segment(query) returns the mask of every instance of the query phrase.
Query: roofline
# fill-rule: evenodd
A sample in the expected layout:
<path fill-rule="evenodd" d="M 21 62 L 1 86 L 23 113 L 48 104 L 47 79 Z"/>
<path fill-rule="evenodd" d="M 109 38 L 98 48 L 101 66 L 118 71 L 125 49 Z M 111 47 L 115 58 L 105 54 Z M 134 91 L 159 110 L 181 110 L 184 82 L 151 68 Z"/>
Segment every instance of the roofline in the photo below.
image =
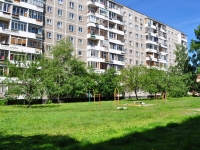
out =
<path fill-rule="evenodd" d="M 172 28 L 173 29 L 174 29 L 182 33 L 186 36 L 187 36 L 185 33 L 173 27 L 159 21 L 155 19 L 144 14 L 140 12 L 135 10 L 132 8 L 128 6 L 125 6 L 125 5 L 115 1 L 116 0 L 110 0 L 108 1 L 112 1 L 122 6 L 132 10 L 145 16 L 148 18 L 149 18 L 158 22 Z"/>

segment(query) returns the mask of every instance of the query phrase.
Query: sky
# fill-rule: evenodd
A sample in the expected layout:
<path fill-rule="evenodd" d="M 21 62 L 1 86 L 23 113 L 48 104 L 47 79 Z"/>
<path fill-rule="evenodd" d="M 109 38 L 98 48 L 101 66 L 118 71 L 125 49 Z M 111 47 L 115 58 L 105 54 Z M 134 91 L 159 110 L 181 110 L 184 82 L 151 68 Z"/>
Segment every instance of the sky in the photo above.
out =
<path fill-rule="evenodd" d="M 200 0 L 114 0 L 117 2 L 124 5 L 129 7 L 143 14 L 161 22 L 182 32 L 186 34 L 188 38 L 188 47 L 190 44 L 191 39 L 196 39 L 194 32 L 194 28 L 195 30 L 199 24 L 200 26 Z"/>

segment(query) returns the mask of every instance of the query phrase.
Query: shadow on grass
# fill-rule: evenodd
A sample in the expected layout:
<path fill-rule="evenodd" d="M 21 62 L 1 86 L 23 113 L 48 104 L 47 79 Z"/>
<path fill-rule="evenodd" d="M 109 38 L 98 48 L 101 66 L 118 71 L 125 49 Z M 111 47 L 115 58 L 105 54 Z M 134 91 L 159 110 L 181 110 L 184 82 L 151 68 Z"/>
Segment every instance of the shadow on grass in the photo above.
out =
<path fill-rule="evenodd" d="M 8 150 L 17 149 L 21 150 L 26 149 L 33 149 L 37 150 L 48 149 L 53 149 L 76 150 L 161 150 L 159 149 L 166 150 L 200 150 L 200 117 L 196 117 L 188 120 L 180 124 L 175 123 L 171 123 L 164 127 L 157 127 L 154 129 L 139 133 L 139 132 L 132 133 L 123 137 L 119 138 L 112 139 L 101 143 L 93 144 L 89 144 L 81 147 L 81 143 L 76 140 L 66 136 L 56 136 L 40 135 L 28 137 L 14 136 L 6 136 L 0 135 L 0 149 L 10 149 Z"/>

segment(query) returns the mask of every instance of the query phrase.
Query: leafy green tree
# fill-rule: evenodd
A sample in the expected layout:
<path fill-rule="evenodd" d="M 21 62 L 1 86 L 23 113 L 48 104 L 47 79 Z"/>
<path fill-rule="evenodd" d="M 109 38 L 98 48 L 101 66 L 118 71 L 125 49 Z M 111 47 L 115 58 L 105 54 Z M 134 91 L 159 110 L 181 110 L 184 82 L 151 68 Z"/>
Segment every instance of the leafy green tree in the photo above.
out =
<path fill-rule="evenodd" d="M 155 98 L 156 98 L 156 94 L 159 93 L 161 93 L 165 91 L 164 88 L 165 81 L 164 83 L 163 80 L 164 82 L 163 78 L 164 80 L 163 76 L 164 78 L 163 74 L 164 74 L 162 70 L 158 70 L 157 68 L 150 68 L 152 69 L 148 69 L 146 72 L 145 76 L 145 80 L 144 91 L 149 92 L 151 94 L 155 94 Z"/>
<path fill-rule="evenodd" d="M 196 82 L 196 78 L 200 73 L 200 24 L 194 31 L 196 37 L 195 41 L 194 39 L 191 40 L 190 47 L 190 51 L 189 49 L 190 55 L 191 53 L 190 59 L 193 69 L 192 80 L 193 78 L 193 84 L 191 86 L 190 91 L 194 92 L 194 91 L 198 92 L 199 91 L 200 83 Z"/>
<path fill-rule="evenodd" d="M 190 58 L 192 64 L 195 69 L 196 72 L 197 70 L 197 73 L 200 73 L 199 69 L 200 61 L 200 24 L 194 31 L 196 38 L 196 40 L 192 39 L 190 45 L 190 52 L 192 55 Z"/>
<path fill-rule="evenodd" d="M 144 89 L 145 81 L 145 77 L 147 69 L 145 66 L 139 65 L 141 66 L 129 66 L 126 68 L 125 68 L 121 71 L 120 78 L 123 85 L 125 91 L 128 92 L 133 92 L 134 90 L 136 97 L 137 101 L 138 100 L 137 91 L 140 89 Z"/>
<path fill-rule="evenodd" d="M 176 83 L 176 81 L 179 81 L 180 86 L 175 88 L 171 93 L 175 93 L 170 95 L 178 95 L 180 98 L 181 94 L 184 96 L 194 84 L 196 79 L 196 74 L 194 73 L 195 69 L 194 68 L 190 63 L 190 58 L 188 57 L 188 53 L 186 47 L 182 45 L 178 44 L 176 44 L 176 48 L 175 52 L 174 52 L 176 56 L 175 63 L 176 63 L 175 65 L 170 67 L 169 69 L 171 72 L 170 76 L 171 78 L 171 79 L 175 78 L 177 80 L 172 83 Z M 177 94 L 175 94 L 176 92 L 177 90 Z M 172 81 L 174 80 L 170 80 Z M 183 87 L 184 85 L 184 89 Z M 172 87 L 171 89 L 173 89 Z M 170 92 L 170 89 L 169 90 Z"/>
<path fill-rule="evenodd" d="M 25 58 L 25 56 L 19 55 L 16 54 L 15 60 L 14 63 L 7 61 L 6 64 L 9 69 L 9 73 L 8 73 L 6 78 L 3 82 L 8 85 L 8 92 L 5 94 L 10 97 L 20 98 L 18 97 L 25 98 L 28 103 L 28 107 L 32 106 L 31 105 L 32 100 L 35 99 L 41 98 L 43 94 L 43 89 L 44 89 L 43 85 L 41 81 L 41 55 L 35 55 L 35 60 L 29 61 L 23 58 Z"/>
<path fill-rule="evenodd" d="M 51 52 L 54 58 L 50 59 L 47 58 L 43 64 L 43 80 L 46 87 L 46 93 L 51 96 L 56 96 L 58 102 L 61 102 L 60 98 L 65 97 L 79 97 L 85 94 L 86 92 L 85 82 L 87 78 L 87 74 L 88 74 L 85 67 L 85 63 L 82 62 L 76 58 L 72 55 L 74 51 L 72 43 L 70 42 L 68 38 L 65 38 L 60 41 L 54 46 L 53 47 Z"/>

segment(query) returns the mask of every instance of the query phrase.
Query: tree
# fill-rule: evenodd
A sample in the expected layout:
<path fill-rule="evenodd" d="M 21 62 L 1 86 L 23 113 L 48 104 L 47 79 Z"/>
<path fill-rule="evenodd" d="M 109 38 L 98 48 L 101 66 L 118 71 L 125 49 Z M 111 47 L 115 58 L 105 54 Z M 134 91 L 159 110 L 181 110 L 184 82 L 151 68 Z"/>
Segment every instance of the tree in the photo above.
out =
<path fill-rule="evenodd" d="M 138 99 L 137 92 L 139 89 L 143 89 L 145 84 L 145 76 L 147 68 L 141 65 L 139 66 L 128 66 L 128 68 L 126 68 L 122 69 L 120 76 L 121 81 L 123 85 L 124 89 L 126 92 L 130 92 L 134 91 L 136 96 L 137 101 Z"/>
<path fill-rule="evenodd" d="M 164 72 L 161 70 L 156 69 L 158 68 L 151 68 L 147 70 L 145 76 L 145 80 L 144 91 L 149 92 L 151 94 L 155 94 L 155 98 L 157 98 L 156 94 L 158 93 L 162 93 L 165 92 L 165 87 L 164 89 L 165 82 L 163 82 L 164 80 L 163 81 L 164 77 Z"/>
<path fill-rule="evenodd" d="M 41 81 L 41 55 L 35 55 L 35 59 L 30 61 L 27 60 L 25 55 L 21 54 L 16 54 L 14 58 L 15 58 L 14 64 L 13 62 L 7 61 L 6 64 L 9 69 L 9 73 L 8 73 L 6 78 L 3 82 L 7 85 L 8 85 L 8 92 L 5 94 L 10 97 L 20 98 L 18 97 L 25 98 L 28 103 L 28 107 L 32 106 L 31 105 L 32 100 L 35 99 L 41 98 L 43 94 L 43 89 L 44 89 L 43 85 Z"/>
<path fill-rule="evenodd" d="M 98 91 L 104 96 L 108 97 L 112 97 L 114 93 L 114 89 L 117 88 L 119 88 L 120 84 L 120 83 L 117 77 L 118 77 L 118 75 L 115 69 L 114 68 L 110 68 L 106 70 L 105 71 L 105 72 L 101 74 L 98 74 L 96 79 L 97 87 Z"/>
<path fill-rule="evenodd" d="M 195 69 L 196 72 L 197 70 L 197 73 L 200 73 L 199 69 L 200 61 L 200 24 L 194 31 L 196 38 L 196 40 L 192 39 L 190 45 L 190 52 L 192 55 L 190 58 L 192 64 Z"/>
<path fill-rule="evenodd" d="M 175 56 L 176 54 L 175 63 L 176 63 L 174 67 L 172 68 L 172 72 L 173 71 L 180 74 L 180 75 L 183 74 L 188 73 L 194 70 L 193 69 L 193 68 L 190 63 L 190 58 L 188 57 L 188 53 L 186 48 L 185 46 L 180 44 L 176 44 L 176 50 L 174 52 Z"/>
<path fill-rule="evenodd" d="M 193 69 L 192 74 L 193 84 L 191 86 L 190 91 L 194 92 L 193 91 L 199 92 L 197 91 L 199 91 L 200 83 L 197 83 L 196 80 L 197 75 L 199 75 L 200 73 L 200 24 L 194 31 L 196 38 L 196 40 L 192 39 L 190 44 L 190 48 L 189 52 L 191 53 L 190 59 Z"/>
<path fill-rule="evenodd" d="M 48 95 L 56 96 L 56 97 L 59 103 L 61 98 L 62 97 L 78 97 L 85 94 L 87 90 L 86 91 L 85 83 L 87 72 L 85 67 L 85 63 L 82 62 L 72 55 L 74 50 L 71 41 L 70 42 L 68 38 L 65 38 L 60 41 L 52 48 L 51 53 L 53 54 L 53 58 L 51 59 L 46 58 L 43 68 L 44 75 L 43 80 L 47 90 Z"/>

